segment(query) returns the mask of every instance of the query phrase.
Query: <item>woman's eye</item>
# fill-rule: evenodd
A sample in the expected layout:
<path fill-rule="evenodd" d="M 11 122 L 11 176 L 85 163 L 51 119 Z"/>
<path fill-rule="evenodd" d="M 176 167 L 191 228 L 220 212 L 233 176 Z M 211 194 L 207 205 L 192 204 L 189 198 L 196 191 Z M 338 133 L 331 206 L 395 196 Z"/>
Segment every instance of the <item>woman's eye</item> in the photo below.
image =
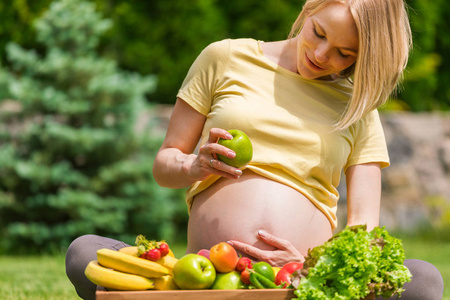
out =
<path fill-rule="evenodd" d="M 347 55 L 343 53 L 340 51 L 339 52 L 340 56 L 344 58 L 347 58 L 351 55 Z"/>
<path fill-rule="evenodd" d="M 325 36 L 324 35 L 320 35 L 317 31 L 316 28 L 313 28 L 313 31 L 315 35 L 319 38 L 324 38 Z"/>

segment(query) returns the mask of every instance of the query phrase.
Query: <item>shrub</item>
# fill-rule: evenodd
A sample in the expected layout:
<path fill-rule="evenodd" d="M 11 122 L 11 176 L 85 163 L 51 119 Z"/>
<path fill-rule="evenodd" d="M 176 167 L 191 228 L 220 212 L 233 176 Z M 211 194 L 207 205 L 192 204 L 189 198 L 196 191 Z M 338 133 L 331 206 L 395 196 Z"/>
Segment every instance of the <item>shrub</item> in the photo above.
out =
<path fill-rule="evenodd" d="M 132 243 L 137 234 L 143 234 L 156 239 L 173 239 L 176 232 L 175 224 L 184 222 L 184 216 L 180 211 L 180 191 L 159 188 L 152 178 L 151 172 L 154 155 L 161 142 L 161 137 L 136 133 L 135 128 L 138 113 L 146 109 L 145 96 L 156 88 L 156 78 L 120 70 L 115 62 L 101 56 L 97 49 L 100 38 L 113 24 L 96 12 L 93 4 L 85 1 L 71 0 L 60 0 L 52 3 L 49 9 L 35 24 L 37 39 L 46 51 L 41 56 L 34 50 L 27 50 L 14 43 L 7 44 L 7 54 L 12 69 L 0 71 L 0 86 L 2 99 L 12 99 L 20 109 L 3 112 L 0 136 L 0 251 L 47 251 L 64 248 L 77 236 L 90 233 L 119 238 Z"/>

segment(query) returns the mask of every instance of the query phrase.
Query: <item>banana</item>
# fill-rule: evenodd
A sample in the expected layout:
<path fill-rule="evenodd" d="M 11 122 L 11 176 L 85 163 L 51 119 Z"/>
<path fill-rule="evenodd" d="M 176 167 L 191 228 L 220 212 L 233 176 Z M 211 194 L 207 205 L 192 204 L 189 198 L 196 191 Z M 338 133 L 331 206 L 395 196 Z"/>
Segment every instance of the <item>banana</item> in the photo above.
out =
<path fill-rule="evenodd" d="M 166 268 L 169 270 L 169 274 L 172 275 L 173 269 L 178 260 L 177 258 L 167 255 L 166 255 L 155 262 Z"/>
<path fill-rule="evenodd" d="M 141 290 L 154 289 L 155 285 L 153 281 L 147 278 L 141 276 L 130 274 L 124 273 L 106 268 L 99 265 L 97 261 L 91 261 L 88 265 L 85 270 L 85 276 L 92 282 L 97 285 L 107 288 L 117 290 Z"/>
<path fill-rule="evenodd" d="M 127 247 L 126 247 L 119 249 L 119 252 L 125 253 L 130 255 L 138 257 L 139 256 L 138 251 L 138 247 L 136 246 L 129 246 Z"/>
<path fill-rule="evenodd" d="M 172 272 L 174 266 L 178 260 L 178 259 L 173 256 L 171 256 L 169 251 L 169 254 L 163 257 L 156 261 L 156 263 L 157 263 L 168 269 L 170 276 Z M 130 247 L 126 247 L 119 249 L 119 252 L 138 257 L 138 250 L 137 246 L 128 246 Z"/>
<path fill-rule="evenodd" d="M 159 278 L 155 278 L 154 281 L 155 286 L 155 290 L 177 290 L 179 289 L 176 285 L 171 275 L 166 275 Z"/>
<path fill-rule="evenodd" d="M 111 268 L 118 271 L 139 275 L 150 278 L 155 278 L 164 276 L 169 274 L 169 270 L 165 267 L 155 262 L 144 259 L 130 255 L 114 250 L 104 248 L 97 251 L 97 259 L 99 264 L 105 267 Z"/>
<path fill-rule="evenodd" d="M 129 247 L 124 247 L 120 249 L 119 248 L 119 253 L 120 252 L 135 256 L 139 256 L 138 251 L 138 247 L 136 246 L 127 246 Z M 169 253 L 166 255 L 172 256 L 170 257 L 175 257 L 175 256 L 171 249 L 169 249 Z"/>

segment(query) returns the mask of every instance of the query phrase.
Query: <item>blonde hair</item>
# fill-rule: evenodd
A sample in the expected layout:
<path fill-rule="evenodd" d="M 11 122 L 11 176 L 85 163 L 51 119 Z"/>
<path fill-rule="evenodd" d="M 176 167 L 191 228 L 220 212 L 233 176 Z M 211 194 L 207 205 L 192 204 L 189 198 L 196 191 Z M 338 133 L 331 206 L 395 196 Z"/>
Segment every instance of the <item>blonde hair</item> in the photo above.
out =
<path fill-rule="evenodd" d="M 336 124 L 336 130 L 342 130 L 350 126 L 362 118 L 367 113 L 385 104 L 389 97 L 397 88 L 403 76 L 402 75 L 407 63 L 412 43 L 411 30 L 409 23 L 406 7 L 403 0 L 307 0 L 301 12 L 292 27 L 289 37 L 293 38 L 299 34 L 307 17 L 313 15 L 326 6 L 335 3 L 341 3 L 348 6 L 352 14 L 357 27 L 359 38 L 359 48 L 356 62 L 348 69 L 341 72 L 342 76 L 353 77 L 353 94 L 348 104 Z"/>

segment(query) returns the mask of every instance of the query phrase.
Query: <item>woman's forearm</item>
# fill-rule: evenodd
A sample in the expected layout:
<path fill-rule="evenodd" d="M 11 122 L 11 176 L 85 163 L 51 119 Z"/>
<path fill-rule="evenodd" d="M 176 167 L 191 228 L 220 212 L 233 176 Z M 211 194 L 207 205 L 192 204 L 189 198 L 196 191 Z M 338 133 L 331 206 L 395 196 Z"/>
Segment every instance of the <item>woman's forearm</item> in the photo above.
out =
<path fill-rule="evenodd" d="M 347 183 L 347 210 L 348 214 L 347 221 L 347 226 L 367 224 L 367 230 L 371 230 L 375 227 L 379 225 L 380 203 L 381 197 L 381 169 L 379 163 L 369 163 L 367 164 L 356 165 L 349 168 L 346 173 Z"/>
<path fill-rule="evenodd" d="M 155 180 L 160 186 L 177 189 L 186 187 L 194 183 L 197 179 L 190 176 L 187 171 L 192 163 L 196 156 L 195 154 L 184 154 L 181 150 L 174 148 L 168 148 L 166 149 L 160 150 L 156 156 L 153 167 L 153 175 Z"/>
<path fill-rule="evenodd" d="M 207 142 L 199 148 L 198 154 L 193 154 L 199 141 L 205 123 L 206 117 L 198 112 L 181 99 L 178 99 L 174 107 L 164 142 L 156 156 L 153 168 L 153 174 L 154 178 L 159 185 L 170 188 L 183 188 L 188 186 L 197 181 L 201 181 L 211 175 L 217 175 L 229 178 L 238 178 L 242 173 L 242 171 L 212 158 L 219 154 L 231 158 L 235 158 L 235 153 L 223 146 L 216 143 L 220 138 L 225 139 L 233 138 L 226 130 L 218 128 L 213 128 L 210 130 Z"/>

